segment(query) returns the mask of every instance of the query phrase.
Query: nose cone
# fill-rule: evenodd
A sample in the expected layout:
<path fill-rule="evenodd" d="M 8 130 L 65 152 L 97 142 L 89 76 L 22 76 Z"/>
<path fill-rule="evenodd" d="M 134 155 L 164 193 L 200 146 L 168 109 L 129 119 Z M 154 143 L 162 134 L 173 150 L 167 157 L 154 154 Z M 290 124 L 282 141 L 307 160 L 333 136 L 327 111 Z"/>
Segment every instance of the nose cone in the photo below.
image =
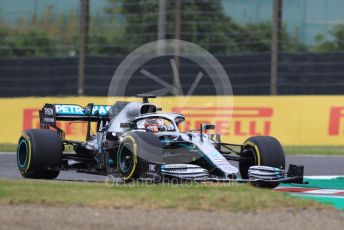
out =
<path fill-rule="evenodd" d="M 224 163 L 225 164 L 220 164 L 219 167 L 220 168 L 226 173 L 229 178 L 233 178 L 233 175 L 237 175 L 239 171 L 238 168 L 237 168 L 232 165 L 226 160 L 226 164 Z"/>

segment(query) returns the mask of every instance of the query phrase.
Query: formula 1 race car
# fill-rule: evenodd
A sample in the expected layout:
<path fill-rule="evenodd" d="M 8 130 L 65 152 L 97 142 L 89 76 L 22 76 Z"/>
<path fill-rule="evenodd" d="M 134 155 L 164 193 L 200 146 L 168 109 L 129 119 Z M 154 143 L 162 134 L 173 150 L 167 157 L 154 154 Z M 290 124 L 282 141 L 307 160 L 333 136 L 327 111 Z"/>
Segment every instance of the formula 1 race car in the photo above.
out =
<path fill-rule="evenodd" d="M 181 182 L 186 180 L 199 181 L 238 182 L 250 182 L 256 186 L 272 188 L 281 183 L 303 183 L 303 166 L 290 165 L 287 173 L 285 169 L 285 157 L 284 152 L 278 140 L 269 136 L 260 136 L 250 137 L 241 145 L 222 143 L 219 135 L 207 133 L 216 127 L 210 124 L 203 124 L 197 129 L 182 133 L 178 128 L 185 118 L 182 114 L 161 112 L 162 109 L 147 101 L 155 95 L 138 95 L 143 102 L 128 102 L 118 101 L 113 106 L 89 104 L 84 108 L 78 105 L 68 104 L 45 104 L 40 113 L 40 129 L 25 130 L 19 140 L 17 151 L 17 164 L 22 177 L 29 178 L 54 179 L 58 176 L 60 171 L 70 171 L 102 175 L 110 175 L 117 176 L 125 182 L 133 180 L 145 180 L 157 182 L 173 179 Z M 86 141 L 77 141 L 65 139 L 64 131 L 55 125 L 57 121 L 81 121 L 87 123 L 87 130 Z M 91 135 L 91 127 L 95 122 L 97 133 Z M 238 168 L 233 166 L 229 161 L 238 161 Z M 73 148 L 73 152 L 64 151 L 68 146 Z"/>

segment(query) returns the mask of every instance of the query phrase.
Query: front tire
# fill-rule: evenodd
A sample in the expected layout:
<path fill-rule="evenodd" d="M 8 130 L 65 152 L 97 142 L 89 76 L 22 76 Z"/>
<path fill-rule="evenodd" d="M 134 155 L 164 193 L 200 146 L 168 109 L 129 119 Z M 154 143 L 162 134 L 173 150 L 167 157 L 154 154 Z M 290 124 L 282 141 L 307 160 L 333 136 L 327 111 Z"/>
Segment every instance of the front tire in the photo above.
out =
<path fill-rule="evenodd" d="M 120 175 L 124 182 L 128 182 L 139 178 L 144 170 L 144 168 L 147 164 L 147 162 L 162 162 L 163 155 L 161 145 L 158 137 L 152 133 L 142 132 L 132 132 L 124 137 L 118 149 L 117 156 L 117 168 Z"/>
<path fill-rule="evenodd" d="M 280 143 L 276 138 L 269 136 L 254 136 L 256 137 L 251 137 L 246 140 L 243 145 L 243 149 L 246 150 L 240 155 L 245 158 L 251 159 L 250 163 L 244 162 L 239 162 L 239 169 L 242 179 L 248 179 L 248 168 L 255 165 L 259 165 L 273 167 L 281 169 L 285 169 L 285 154 L 282 147 Z M 258 187 L 271 188 L 277 187 L 279 184 L 279 182 L 255 182 L 254 185 Z"/>
<path fill-rule="evenodd" d="M 137 150 L 137 144 L 135 138 L 131 135 L 129 135 L 125 137 L 124 138 L 120 145 L 118 149 L 117 158 L 117 167 L 120 175 L 122 179 L 126 182 L 130 179 L 137 179 L 139 176 Z"/>
<path fill-rule="evenodd" d="M 24 131 L 22 135 L 19 139 L 17 150 L 17 165 L 20 172 L 22 176 L 26 178 L 43 179 L 52 179 L 56 178 L 59 174 L 59 170 L 51 170 L 48 168 L 56 168 L 60 165 L 62 157 L 62 144 L 61 139 L 58 132 L 50 130 L 44 129 L 32 129 Z"/>

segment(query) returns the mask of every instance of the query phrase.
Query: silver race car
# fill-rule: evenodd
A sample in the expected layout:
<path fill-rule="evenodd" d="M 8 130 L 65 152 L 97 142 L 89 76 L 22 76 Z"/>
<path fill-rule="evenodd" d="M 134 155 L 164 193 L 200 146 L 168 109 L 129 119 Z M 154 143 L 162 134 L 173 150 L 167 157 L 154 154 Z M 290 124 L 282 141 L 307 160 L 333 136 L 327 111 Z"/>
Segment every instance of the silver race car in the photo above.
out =
<path fill-rule="evenodd" d="M 272 188 L 281 183 L 303 183 L 303 166 L 295 165 L 290 165 L 289 170 L 285 172 L 285 156 L 281 145 L 277 139 L 269 136 L 260 136 L 250 137 L 242 145 L 222 143 L 219 135 L 209 133 L 216 126 L 209 124 L 203 124 L 197 129 L 182 133 L 178 128 L 185 118 L 182 114 L 161 112 L 162 110 L 149 102 L 149 98 L 154 98 L 154 95 L 138 95 L 143 102 L 126 102 L 118 101 L 113 106 L 88 104 L 84 109 L 80 105 L 64 104 L 45 104 L 40 113 L 40 120 L 41 128 L 26 130 L 19 139 L 17 151 L 17 165 L 22 176 L 28 178 L 54 179 L 58 176 L 60 171 L 70 171 L 102 175 L 112 175 L 121 179 L 125 182 L 136 180 L 143 180 L 155 182 L 170 181 L 206 181 L 229 182 L 250 182 L 256 186 Z M 87 122 L 87 133 L 85 141 L 69 140 L 65 139 L 64 131 L 57 127 L 56 121 Z M 96 123 L 97 132 L 91 135 L 92 123 Z M 238 161 L 238 167 L 233 166 L 230 161 Z M 64 151 L 68 147 L 72 147 L 73 152 Z"/>

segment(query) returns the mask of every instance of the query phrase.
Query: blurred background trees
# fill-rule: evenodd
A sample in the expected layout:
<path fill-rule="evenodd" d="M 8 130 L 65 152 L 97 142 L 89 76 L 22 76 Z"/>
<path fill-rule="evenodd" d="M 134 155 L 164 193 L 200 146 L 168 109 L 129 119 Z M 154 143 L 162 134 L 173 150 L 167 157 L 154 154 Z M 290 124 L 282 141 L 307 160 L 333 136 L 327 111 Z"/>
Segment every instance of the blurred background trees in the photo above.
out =
<path fill-rule="evenodd" d="M 216 56 L 230 76 L 235 94 L 241 95 L 290 94 L 344 94 L 344 70 L 341 61 L 344 54 L 344 16 L 341 11 L 344 6 L 344 0 L 317 0 L 309 4 L 310 0 L 130 0 L 0 0 L 0 87 L 4 96 L 23 95 L 36 95 L 36 91 L 45 87 L 37 87 L 38 83 L 46 82 L 50 90 L 44 90 L 37 95 L 46 96 L 54 92 L 63 95 L 77 94 L 82 95 L 102 95 L 106 92 L 112 74 L 124 57 L 141 45 L 164 38 L 169 39 L 177 38 L 198 44 Z M 173 78 L 159 63 L 153 66 L 168 81 Z M 27 89 L 27 81 L 34 79 L 32 87 L 36 90 Z M 135 91 L 147 87 L 138 81 Z M 207 95 L 207 85 L 202 85 L 204 91 L 200 91 L 199 95 Z M 62 80 L 68 82 L 68 87 L 56 84 Z M 178 57 L 178 46 L 175 46 L 175 56 Z M 189 65 L 181 63 L 180 70 Z M 189 72 L 185 76 L 193 79 Z M 17 82 L 22 82 L 19 88 Z"/>
<path fill-rule="evenodd" d="M 241 24 L 237 22 L 223 12 L 222 1 L 218 0 L 182 0 L 182 9 L 181 39 L 196 43 L 213 53 L 221 55 L 240 53 L 269 52 L 271 48 L 271 21 Z M 58 13 L 52 4 L 39 13 L 33 13 L 29 20 L 20 17 L 15 23 L 8 23 L 2 18 L 3 8 L 0 12 L 0 56 L 7 57 L 46 56 L 73 56 L 78 54 L 79 44 L 79 14 L 78 9 L 71 9 L 63 13 Z M 90 17 L 88 48 L 88 55 L 125 55 L 135 48 L 145 43 L 157 40 L 157 31 L 159 4 L 159 0 L 104 0 L 105 4 L 102 10 L 94 14 Z M 302 43 L 297 36 L 287 32 L 284 25 L 281 33 L 282 37 L 282 52 L 301 52 L 305 51 L 322 52 L 344 50 L 344 24 L 339 24 L 328 30 L 331 37 L 319 34 L 312 45 Z M 166 0 L 166 38 L 170 39 L 175 37 L 175 1 Z"/>
<path fill-rule="evenodd" d="M 240 24 L 236 22 L 229 16 L 224 14 L 220 0 L 204 1 L 188 1 L 182 3 L 181 39 L 196 43 L 213 53 L 222 55 L 235 53 L 264 52 L 270 51 L 271 45 L 271 22 L 263 22 Z M 134 48 L 157 39 L 157 31 L 159 0 L 106 0 L 107 4 L 102 11 L 91 17 L 89 29 L 88 55 L 123 55 L 128 53 Z M 55 12 L 54 6 L 50 5 L 39 14 L 33 14 L 29 20 L 20 19 L 14 24 L 9 24 L 0 19 L 0 56 L 13 57 L 36 56 L 72 56 L 78 54 L 79 16 L 76 10 L 72 10 L 60 15 Z M 289 35 L 283 27 L 282 35 L 283 39 L 282 50 L 286 52 L 303 51 L 332 51 L 343 48 L 344 30 L 344 25 L 339 25 L 330 32 L 335 40 L 329 41 L 319 34 L 315 47 L 306 45 L 299 41 L 296 36 Z M 166 10 L 166 39 L 174 38 L 175 24 L 175 1 L 167 1 Z"/>
<path fill-rule="evenodd" d="M 313 50 L 316 51 L 320 52 L 339 51 L 344 50 L 344 24 L 339 24 L 334 27 L 334 28 L 330 30 L 330 33 L 332 37 L 332 40 L 328 40 L 323 36 L 325 35 L 318 35 L 316 39 L 317 45 L 313 47 Z"/>

